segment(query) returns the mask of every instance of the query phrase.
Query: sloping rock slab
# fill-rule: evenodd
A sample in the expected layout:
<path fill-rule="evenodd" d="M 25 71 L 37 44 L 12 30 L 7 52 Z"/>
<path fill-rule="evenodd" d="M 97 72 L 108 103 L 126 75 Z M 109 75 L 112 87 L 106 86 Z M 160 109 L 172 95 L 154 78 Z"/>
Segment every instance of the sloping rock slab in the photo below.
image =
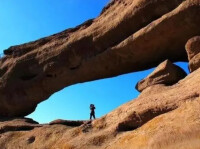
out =
<path fill-rule="evenodd" d="M 200 98 L 197 98 L 186 103 L 177 109 L 173 111 L 159 116 L 153 119 L 138 129 L 134 131 L 127 133 L 122 136 L 116 138 L 106 149 L 200 149 L 200 116 L 199 118 L 200 111 Z"/>

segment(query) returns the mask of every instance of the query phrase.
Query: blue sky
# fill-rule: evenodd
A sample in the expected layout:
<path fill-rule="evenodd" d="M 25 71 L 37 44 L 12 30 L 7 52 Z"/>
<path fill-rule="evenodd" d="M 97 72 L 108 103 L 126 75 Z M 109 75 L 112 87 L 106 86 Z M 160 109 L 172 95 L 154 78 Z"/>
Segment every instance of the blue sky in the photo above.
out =
<path fill-rule="evenodd" d="M 20 44 L 38 39 L 61 31 L 71 27 L 74 27 L 89 19 L 96 17 L 100 14 L 102 8 L 107 4 L 109 0 L 56 0 L 58 1 L 52 0 L 0 0 L 0 54 L 5 49 L 11 46 Z M 90 103 L 94 103 L 96 106 L 96 116 L 100 117 L 111 111 L 121 105 L 137 97 L 139 93 L 134 89 L 136 82 L 147 76 L 154 69 L 150 69 L 145 71 L 123 75 L 108 79 L 104 79 L 70 86 L 54 94 L 47 100 L 39 104 L 35 112 L 27 116 L 41 123 L 46 123 L 56 119 L 67 119 L 72 120 L 89 119 L 89 107 Z M 178 63 L 178 65 L 185 69 L 188 73 L 187 63 Z"/>

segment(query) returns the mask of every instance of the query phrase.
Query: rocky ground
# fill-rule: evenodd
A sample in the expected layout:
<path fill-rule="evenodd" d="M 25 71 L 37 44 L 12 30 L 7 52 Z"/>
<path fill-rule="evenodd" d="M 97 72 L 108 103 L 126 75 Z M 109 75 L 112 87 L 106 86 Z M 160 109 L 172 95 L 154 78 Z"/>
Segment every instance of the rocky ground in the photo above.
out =
<path fill-rule="evenodd" d="M 74 149 L 104 148 L 123 149 L 159 149 L 161 148 L 166 149 L 170 148 L 185 149 L 198 149 L 200 146 L 200 100 L 199 96 L 200 92 L 199 88 L 200 80 L 199 74 L 200 72 L 200 68 L 188 76 L 174 85 L 168 86 L 161 84 L 154 85 L 147 88 L 141 93 L 139 97 L 123 105 L 104 116 L 91 122 L 87 121 L 69 121 L 59 120 L 46 124 L 41 125 L 29 119 L 18 118 L 6 120 L 6 119 L 0 121 L 0 144 L 1 148 L 11 149 L 16 148 L 23 148 L 27 149 L 34 148 L 48 149 L 53 148 Z"/>
<path fill-rule="evenodd" d="M 97 148 L 108 149 L 200 149 L 200 143 L 200 55 L 200 17 L 200 0 L 113 0 L 108 6 L 104 8 L 100 16 L 94 20 L 90 20 L 74 29 L 70 29 L 60 33 L 33 42 L 18 46 L 11 47 L 3 52 L 7 55 L 0 60 L 0 148 L 5 149 L 91 149 Z M 142 80 L 138 80 L 136 87 L 141 93 L 137 98 L 121 106 L 104 116 L 93 121 L 78 121 L 58 120 L 45 124 L 40 124 L 30 119 L 22 118 L 26 115 L 33 111 L 39 102 L 47 99 L 50 95 L 66 86 L 80 82 L 109 77 L 145 69 L 154 66 L 158 66 L 153 73 Z M 189 68 L 191 73 L 187 75 L 181 68 L 173 64 L 174 61 L 189 61 Z"/>

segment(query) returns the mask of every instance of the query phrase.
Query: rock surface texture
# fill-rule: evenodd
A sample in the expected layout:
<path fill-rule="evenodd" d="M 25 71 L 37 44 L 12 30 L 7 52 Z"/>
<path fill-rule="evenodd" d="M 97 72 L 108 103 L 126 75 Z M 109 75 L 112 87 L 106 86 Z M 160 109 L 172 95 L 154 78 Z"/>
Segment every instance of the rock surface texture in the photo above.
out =
<path fill-rule="evenodd" d="M 185 47 L 187 52 L 189 62 L 195 55 L 197 55 L 199 52 L 200 54 L 200 36 L 196 36 L 188 40 Z"/>
<path fill-rule="evenodd" d="M 199 53 L 193 57 L 190 61 L 189 64 L 190 72 L 192 72 L 198 69 L 199 67 L 200 69 L 200 53 Z"/>
<path fill-rule="evenodd" d="M 8 149 L 15 149 L 12 147 L 27 149 L 33 149 L 37 148 L 44 149 L 57 149 L 55 148 L 64 149 L 148 149 L 186 149 L 200 149 L 200 92 L 200 76 L 199 78 L 200 68 L 176 84 L 170 86 L 158 85 L 150 86 L 141 93 L 139 97 L 121 106 L 104 116 L 89 123 L 85 123 L 79 126 L 69 126 L 65 124 L 43 125 L 36 124 L 29 120 L 26 124 L 23 120 L 16 120 L 19 122 L 5 120 L 0 122 L 0 126 L 13 125 L 19 125 L 18 122 L 23 123 L 20 125 L 30 125 L 32 128 L 27 130 L 21 129 L 14 130 L 10 129 L 4 130 L 0 135 L 0 147 Z M 59 120 L 60 122 L 65 120 Z"/>
<path fill-rule="evenodd" d="M 55 120 L 49 123 L 50 125 L 54 125 L 59 124 L 70 126 L 79 126 L 85 123 L 87 123 L 87 121 L 74 121 L 64 120 L 58 119 L 56 120 Z"/>
<path fill-rule="evenodd" d="M 136 89 L 141 92 L 142 91 L 146 88 L 153 85 L 159 84 L 172 85 L 176 83 L 180 80 L 184 78 L 187 74 L 186 73 L 183 69 L 176 65 L 175 65 L 168 60 L 162 62 L 153 72 L 144 79 L 138 82 L 136 86 Z"/>
<path fill-rule="evenodd" d="M 184 47 L 187 41 L 191 38 L 200 34 L 200 0 L 113 0 L 108 6 L 104 8 L 100 16 L 96 19 L 90 20 L 79 26 L 45 38 L 26 44 L 12 47 L 4 51 L 6 55 L 0 61 L 0 148 L 5 149 L 105 149 L 200 149 L 200 69 L 197 69 L 181 80 L 174 84 L 169 85 L 161 84 L 155 84 L 146 88 L 142 92 L 137 98 L 121 106 L 102 117 L 93 121 L 76 121 L 58 120 L 54 121 L 49 124 L 39 124 L 31 119 L 19 118 L 7 118 L 5 117 L 23 116 L 35 110 L 36 105 L 46 99 L 53 93 L 69 85 L 73 84 L 97 79 L 110 77 L 130 72 L 137 71 L 156 66 L 166 59 L 173 61 L 187 61 L 187 55 Z M 199 53 L 192 56 L 189 52 L 189 60 L 196 59 L 200 61 Z M 165 61 L 161 66 L 173 65 L 169 61 Z M 153 75 L 156 76 L 157 71 L 158 67 Z"/>
<path fill-rule="evenodd" d="M 195 36 L 197 37 L 194 37 L 189 40 L 188 41 L 186 44 L 186 49 L 188 56 L 189 64 L 190 72 L 192 72 L 199 68 L 200 66 L 200 36 Z"/>
<path fill-rule="evenodd" d="M 6 56 L 0 60 L 0 116 L 9 117 L 26 115 L 34 111 L 38 103 L 45 100 L 55 92 L 60 90 L 67 86 L 78 83 L 104 78 L 110 77 L 130 72 L 142 70 L 155 66 L 166 59 L 173 61 L 187 61 L 187 55 L 184 49 L 187 40 L 200 33 L 200 11 L 199 0 L 114 0 L 104 9 L 98 18 L 90 20 L 79 26 L 45 38 L 29 43 L 9 48 L 5 52 Z"/>

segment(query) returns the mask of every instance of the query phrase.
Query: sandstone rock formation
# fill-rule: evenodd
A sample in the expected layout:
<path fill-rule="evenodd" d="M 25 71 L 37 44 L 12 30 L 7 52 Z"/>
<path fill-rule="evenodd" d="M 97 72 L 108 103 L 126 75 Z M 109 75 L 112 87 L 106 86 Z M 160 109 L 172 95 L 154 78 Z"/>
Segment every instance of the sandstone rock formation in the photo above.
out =
<path fill-rule="evenodd" d="M 56 125 L 46 125 L 33 124 L 35 125 L 34 129 L 24 130 L 8 130 L 1 133 L 0 142 L 0 146 L 3 148 L 8 148 L 13 149 L 13 146 L 17 148 L 32 149 L 38 148 L 43 149 L 53 149 L 57 148 L 70 149 L 148 149 L 169 149 L 173 148 L 186 149 L 199 149 L 200 145 L 200 115 L 200 89 L 200 76 L 199 78 L 200 68 L 189 75 L 178 83 L 171 86 L 157 85 L 152 86 L 144 90 L 139 97 L 123 105 L 104 116 L 90 123 L 85 123 L 81 126 L 75 127 L 60 124 Z M 8 121 L 0 121 L 0 126 L 4 125 L 8 125 Z"/>
<path fill-rule="evenodd" d="M 59 119 L 55 120 L 49 123 L 49 125 L 53 125 L 60 124 L 70 126 L 79 126 L 87 122 L 88 121 L 74 121 L 66 120 Z"/>
<path fill-rule="evenodd" d="M 199 60 L 200 56 L 200 36 L 195 36 L 197 37 L 194 37 L 188 40 L 188 43 L 187 41 L 185 48 L 186 46 L 187 55 L 188 53 L 189 64 L 190 72 L 192 72 L 199 68 L 200 66 L 200 58 Z"/>
<path fill-rule="evenodd" d="M 200 33 L 200 22 L 199 18 L 200 12 L 199 0 L 139 0 L 135 1 L 131 0 L 114 0 L 104 10 L 98 18 L 90 20 L 79 26 L 73 29 L 69 29 L 60 33 L 26 44 L 12 47 L 5 51 L 6 56 L 0 60 L 0 116 L 10 117 L 15 116 L 24 116 L 34 111 L 38 103 L 47 99 L 52 94 L 67 86 L 77 83 L 110 77 L 130 72 L 142 70 L 155 66 L 166 59 L 173 61 L 187 61 L 187 57 L 184 48 L 186 41 L 190 38 Z"/>
<path fill-rule="evenodd" d="M 200 54 L 200 36 L 196 36 L 188 40 L 185 46 L 187 53 L 189 62 L 195 55 L 197 55 L 199 52 Z"/>
<path fill-rule="evenodd" d="M 180 80 L 184 78 L 187 74 L 186 73 L 183 69 L 176 65 L 175 65 L 168 60 L 162 62 L 153 72 L 144 79 L 138 82 L 136 86 L 136 89 L 141 92 L 142 91 L 146 88 L 153 85 L 159 84 L 172 85 L 176 83 Z"/>
<path fill-rule="evenodd" d="M 200 69 L 200 53 L 199 53 L 193 57 L 190 61 L 189 64 L 190 72 L 192 72 L 198 69 L 199 67 Z"/>
<path fill-rule="evenodd" d="M 31 119 L 27 119 L 26 117 L 26 119 L 22 118 L 17 118 L 13 119 L 1 119 L 0 122 L 0 134 L 11 131 L 26 131 L 34 129 L 35 127 L 39 127 L 43 126 L 39 124 Z"/>
<path fill-rule="evenodd" d="M 200 98 L 199 98 L 195 100 L 192 100 L 186 103 L 179 108 L 173 111 L 166 114 L 161 115 L 152 120 L 137 130 L 132 132 L 129 132 L 124 134 L 119 137 L 117 137 L 107 149 L 122 149 L 120 148 L 129 149 L 147 149 L 145 148 L 152 149 L 186 149 L 184 148 L 191 149 L 196 149 L 200 148 L 200 139 L 199 141 L 200 134 L 199 136 L 200 130 L 199 128 L 200 124 L 199 120 L 200 104 Z"/>
<path fill-rule="evenodd" d="M 38 103 L 46 99 L 53 93 L 69 85 L 81 82 L 119 75 L 124 73 L 141 70 L 157 65 L 166 59 L 174 61 L 187 60 L 187 56 L 184 47 L 188 39 L 199 34 L 200 34 L 200 0 L 114 0 L 104 9 L 99 17 L 93 20 L 90 20 L 74 29 L 70 29 L 65 31 L 37 41 L 18 46 L 12 47 L 5 51 L 6 57 L 0 59 L 0 145 L 1 149 L 33 149 L 37 148 L 44 149 L 53 149 L 57 148 L 68 149 L 166 149 L 174 148 L 183 149 L 199 149 L 200 147 L 200 81 L 200 69 L 197 69 L 186 77 L 177 83 L 172 85 L 156 84 L 147 88 L 135 99 L 121 106 L 104 116 L 91 122 L 59 120 L 51 122 L 50 124 L 39 124 L 31 119 L 17 118 L 1 118 L 4 117 L 23 116 L 33 111 Z M 193 58 L 200 60 L 197 53 Z"/>

